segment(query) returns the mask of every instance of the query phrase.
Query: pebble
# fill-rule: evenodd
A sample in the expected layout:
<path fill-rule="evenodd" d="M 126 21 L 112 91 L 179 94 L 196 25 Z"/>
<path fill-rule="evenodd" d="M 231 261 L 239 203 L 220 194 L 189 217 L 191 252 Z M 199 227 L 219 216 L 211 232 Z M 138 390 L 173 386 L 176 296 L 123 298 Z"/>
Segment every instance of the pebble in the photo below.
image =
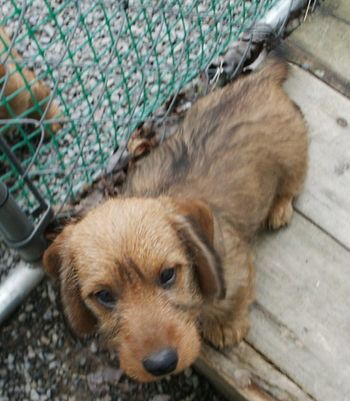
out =
<path fill-rule="evenodd" d="M 18 318 L 21 323 L 23 323 L 26 319 L 26 314 L 25 313 L 21 313 Z"/>
<path fill-rule="evenodd" d="M 28 354 L 27 354 L 29 359 L 31 359 L 35 357 L 36 355 L 32 347 L 30 345 L 28 348 Z"/>
<path fill-rule="evenodd" d="M 50 344 L 50 340 L 45 336 L 41 336 L 40 340 L 43 345 L 48 345 Z"/>
<path fill-rule="evenodd" d="M 36 390 L 32 388 L 30 392 L 30 395 L 31 401 L 36 401 L 40 400 L 39 394 L 38 394 Z"/>
<path fill-rule="evenodd" d="M 98 349 L 97 345 L 95 341 L 92 341 L 91 345 L 90 346 L 90 350 L 92 353 L 96 353 Z"/>
<path fill-rule="evenodd" d="M 81 357 L 79 360 L 79 365 L 82 367 L 84 367 L 86 363 L 86 358 L 85 357 Z"/>
<path fill-rule="evenodd" d="M 8 365 L 12 365 L 15 359 L 14 355 L 13 354 L 9 354 L 7 358 L 7 361 Z"/>
<path fill-rule="evenodd" d="M 57 334 L 55 333 L 53 333 L 51 339 L 52 337 L 52 341 L 53 345 L 57 344 L 58 338 Z"/>

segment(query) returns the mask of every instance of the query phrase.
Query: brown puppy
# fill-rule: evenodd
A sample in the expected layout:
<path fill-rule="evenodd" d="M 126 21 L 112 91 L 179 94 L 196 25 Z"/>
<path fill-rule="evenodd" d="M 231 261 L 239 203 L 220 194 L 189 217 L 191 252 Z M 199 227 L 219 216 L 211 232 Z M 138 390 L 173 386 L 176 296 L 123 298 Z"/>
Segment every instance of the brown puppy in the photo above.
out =
<path fill-rule="evenodd" d="M 13 48 L 6 64 L 2 64 L 2 59 L 6 56 L 8 47 L 10 46 L 10 39 L 4 29 L 0 27 L 0 93 L 6 81 L 3 95 L 5 99 L 16 92 L 19 92 L 8 100 L 8 104 L 11 111 L 4 105 L 0 107 L 0 119 L 6 119 L 22 115 L 26 110 L 30 109 L 37 103 L 49 98 L 50 94 L 50 89 L 43 81 L 37 80 L 35 74 L 27 68 L 23 68 L 20 73 L 16 67 L 15 60 L 21 60 L 20 54 Z M 60 111 L 56 101 L 53 101 L 50 106 L 45 116 L 46 119 L 52 119 L 58 117 Z M 33 112 L 28 117 L 40 120 L 41 116 L 41 112 Z M 52 131 L 57 132 L 60 128 L 60 124 L 54 122 L 51 126 Z M 47 102 L 44 102 L 39 106 L 42 113 L 46 110 Z M 8 73 L 8 78 L 7 83 L 5 78 Z"/>
<path fill-rule="evenodd" d="M 259 228 L 265 225 L 277 228 L 288 223 L 292 215 L 292 200 L 301 190 L 307 166 L 307 139 L 305 122 L 300 112 L 283 91 L 282 84 L 287 76 L 287 65 L 274 59 L 260 71 L 244 77 L 198 101 L 188 113 L 179 131 L 140 162 L 129 176 L 123 197 L 109 200 L 89 213 L 80 221 L 67 227 L 44 254 L 44 263 L 49 273 L 59 278 L 63 304 L 72 328 L 81 336 L 98 330 L 119 353 L 121 365 L 128 374 L 142 381 L 148 381 L 168 373 L 181 371 L 198 357 L 200 350 L 200 335 L 217 347 L 231 346 L 238 343 L 246 334 L 249 327 L 248 308 L 254 298 L 254 274 L 250 243 Z"/>

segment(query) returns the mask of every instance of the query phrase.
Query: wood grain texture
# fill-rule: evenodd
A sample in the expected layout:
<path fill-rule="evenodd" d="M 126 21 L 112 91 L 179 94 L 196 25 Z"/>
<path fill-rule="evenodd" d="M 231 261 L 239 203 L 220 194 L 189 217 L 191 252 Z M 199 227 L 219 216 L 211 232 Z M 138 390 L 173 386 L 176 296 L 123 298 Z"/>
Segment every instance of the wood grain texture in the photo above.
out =
<path fill-rule="evenodd" d="M 332 15 L 333 16 L 343 21 L 343 22 L 347 22 L 350 26 L 350 4 L 349 0 L 324 0 L 324 1 L 321 5 L 321 9 L 320 11 L 324 14 Z"/>
<path fill-rule="evenodd" d="M 290 227 L 275 233 L 267 234 L 260 238 L 256 246 L 257 284 L 257 301 L 251 311 L 252 327 L 246 342 L 234 349 L 225 351 L 224 355 L 206 346 L 198 366 L 230 399 L 236 400 L 238 396 L 249 401 L 281 400 L 285 401 L 308 400 L 327 401 L 331 400 L 346 401 L 350 399 L 350 314 L 350 281 L 349 252 L 300 215 L 295 214 Z"/>
<path fill-rule="evenodd" d="M 350 253 L 324 233 L 301 216 L 296 213 L 290 227 L 277 233 L 264 235 L 257 245 L 257 302 L 252 311 L 252 328 L 248 337 L 249 342 L 284 372 L 308 394 L 320 401 L 338 400 L 345 401 L 350 399 L 350 284 Z"/>
<path fill-rule="evenodd" d="M 350 24 L 346 19 L 350 17 L 347 13 L 348 6 L 344 6 L 342 12 L 333 7 L 333 11 L 343 15 L 342 19 L 336 18 L 328 12 L 323 7 L 308 18 L 299 29 L 295 30 L 288 40 L 295 44 L 306 51 L 342 77 L 346 80 L 349 80 L 348 72 L 348 68 L 350 61 L 350 53 L 348 49 L 350 34 Z"/>
<path fill-rule="evenodd" d="M 229 400 L 270 401 L 274 400 L 287 401 L 313 401 L 310 397 L 292 381 L 277 368 L 263 357 L 246 342 L 242 342 L 239 346 L 233 349 L 222 352 L 217 351 L 207 345 L 204 345 L 201 359 L 196 363 L 196 367 L 201 373 L 206 375 L 210 380 L 220 391 L 224 393 Z"/>
<path fill-rule="evenodd" d="M 350 99 L 350 80 L 343 77 L 336 73 L 319 60 L 302 48 L 299 47 L 288 39 L 282 43 L 281 47 L 286 55 L 287 60 L 291 63 L 296 65 L 306 70 L 314 75 L 319 78 L 320 73 L 322 76 L 322 81 L 337 91 L 345 96 Z"/>
<path fill-rule="evenodd" d="M 298 210 L 343 244 L 350 250 L 350 101 L 346 98 L 315 77 L 299 68 L 294 67 L 290 78 L 285 85 L 289 94 L 301 108 L 309 125 L 310 147 L 310 158 L 309 169 L 305 187 L 296 205 Z"/>

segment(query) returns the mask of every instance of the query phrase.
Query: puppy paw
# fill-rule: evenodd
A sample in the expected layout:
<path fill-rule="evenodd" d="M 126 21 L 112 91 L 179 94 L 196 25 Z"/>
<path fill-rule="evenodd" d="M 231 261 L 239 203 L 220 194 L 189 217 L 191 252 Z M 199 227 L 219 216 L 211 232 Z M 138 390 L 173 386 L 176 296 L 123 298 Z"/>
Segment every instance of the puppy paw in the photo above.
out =
<path fill-rule="evenodd" d="M 250 327 L 249 319 L 247 318 L 237 321 L 229 322 L 225 322 L 225 323 L 213 320 L 209 322 L 205 322 L 202 327 L 202 331 L 203 337 L 215 347 L 221 349 L 227 347 L 231 347 L 236 345 L 241 342 L 248 332 Z"/>
<path fill-rule="evenodd" d="M 293 210 L 292 202 L 293 198 L 291 197 L 282 197 L 277 199 L 271 210 L 267 220 L 267 227 L 275 230 L 279 228 L 288 224 L 292 218 Z"/>

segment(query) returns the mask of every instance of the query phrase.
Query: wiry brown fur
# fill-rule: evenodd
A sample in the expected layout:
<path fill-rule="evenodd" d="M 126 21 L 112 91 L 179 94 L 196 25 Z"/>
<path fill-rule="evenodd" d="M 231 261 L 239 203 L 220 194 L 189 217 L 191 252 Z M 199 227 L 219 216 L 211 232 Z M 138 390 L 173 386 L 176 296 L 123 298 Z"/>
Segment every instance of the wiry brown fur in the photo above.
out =
<path fill-rule="evenodd" d="M 34 72 L 27 68 L 22 68 L 22 75 L 17 70 L 14 60 L 22 60 L 16 49 L 12 49 L 7 64 L 3 64 L 0 58 L 0 79 L 4 78 L 8 73 L 8 79 L 3 93 L 5 98 L 18 91 L 20 92 L 8 101 L 10 108 L 15 116 L 20 116 L 27 110 L 32 108 L 36 102 L 39 103 L 50 96 L 50 89 L 43 81 L 37 80 Z M 7 54 L 6 50 L 10 45 L 10 39 L 4 29 L 0 27 L 0 54 L 4 52 L 3 57 Z M 56 101 L 53 101 L 50 106 L 45 116 L 46 119 L 52 119 L 58 117 L 60 111 Z M 0 119 L 6 119 L 14 117 L 9 112 L 5 106 L 0 106 Z M 33 112 L 27 117 L 40 120 L 41 114 L 37 112 Z M 52 132 L 57 132 L 60 126 L 57 122 L 51 125 Z M 44 102 L 39 108 L 44 112 L 48 102 Z M 5 82 L 0 83 L 0 92 L 3 86 Z"/>
<path fill-rule="evenodd" d="M 188 113 L 180 130 L 138 164 L 128 178 L 123 197 L 109 200 L 89 213 L 79 222 L 66 228 L 44 255 L 44 263 L 52 274 L 60 278 L 63 301 L 68 318 L 77 333 L 86 334 L 97 328 L 118 350 L 122 366 L 128 374 L 144 381 L 155 379 L 142 367 L 142 361 L 149 353 L 166 346 L 174 347 L 180 356 L 176 371 L 182 370 L 197 358 L 200 348 L 200 333 L 216 347 L 236 345 L 245 335 L 249 329 L 248 308 L 254 298 L 254 271 L 250 244 L 258 229 L 266 225 L 277 228 L 288 223 L 291 217 L 293 199 L 301 190 L 307 166 L 307 144 L 306 127 L 300 111 L 290 100 L 282 89 L 282 84 L 287 76 L 287 64 L 272 59 L 261 71 L 242 78 L 226 87 L 199 100 Z M 107 310 L 96 302 L 94 293 L 106 288 L 118 297 L 115 309 Z M 175 284 L 169 289 L 160 288 L 158 277 L 163 268 L 175 266 L 177 274 Z"/>

